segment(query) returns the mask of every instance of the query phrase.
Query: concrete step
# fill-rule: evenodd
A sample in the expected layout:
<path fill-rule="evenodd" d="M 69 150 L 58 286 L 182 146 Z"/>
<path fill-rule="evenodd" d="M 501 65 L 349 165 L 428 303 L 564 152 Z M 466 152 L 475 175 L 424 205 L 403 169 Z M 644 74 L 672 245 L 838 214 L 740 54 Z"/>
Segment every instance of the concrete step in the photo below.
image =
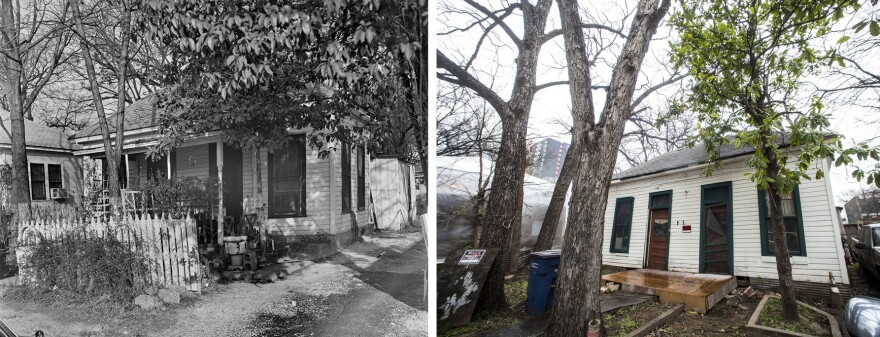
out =
<path fill-rule="evenodd" d="M 259 281 L 275 281 L 283 279 L 297 271 L 305 268 L 315 263 L 305 260 L 301 261 L 287 260 L 282 260 L 277 263 L 265 266 L 261 266 L 257 271 L 224 271 L 220 273 L 222 279 L 230 281 L 242 281 L 246 282 Z"/>

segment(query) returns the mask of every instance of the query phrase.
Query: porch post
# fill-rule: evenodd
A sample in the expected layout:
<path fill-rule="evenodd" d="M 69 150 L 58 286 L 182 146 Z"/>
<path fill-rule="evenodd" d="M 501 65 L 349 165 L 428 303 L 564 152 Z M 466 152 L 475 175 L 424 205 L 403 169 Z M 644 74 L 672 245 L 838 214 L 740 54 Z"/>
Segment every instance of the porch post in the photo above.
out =
<path fill-rule="evenodd" d="M 251 178 L 253 182 L 252 185 L 252 191 L 254 203 L 254 208 L 263 206 L 255 202 L 258 200 L 263 200 L 261 195 L 258 199 L 258 197 L 261 193 L 261 189 L 260 186 L 261 182 L 258 178 L 259 176 L 258 172 L 261 168 L 258 161 L 258 158 L 260 150 L 259 148 L 254 151 L 251 151 L 251 155 L 252 159 L 251 164 Z"/>
<path fill-rule="evenodd" d="M 128 167 L 129 161 L 129 154 L 127 153 L 124 154 L 124 158 L 126 165 L 126 185 L 129 189 L 131 188 L 130 175 L 130 168 Z"/>
<path fill-rule="evenodd" d="M 224 205 L 223 196 L 223 144 L 222 140 L 218 140 L 216 144 L 216 148 L 218 187 L 218 227 L 218 245 L 223 247 L 225 209 Z"/>
<path fill-rule="evenodd" d="M 336 203 L 337 197 L 338 197 L 336 193 L 337 189 L 336 182 L 337 172 L 335 169 L 335 162 L 334 160 L 337 152 L 333 151 L 327 156 L 328 160 L 329 170 L 329 200 L 330 230 L 330 234 L 334 235 L 337 234 L 336 217 L 337 212 Z"/>
<path fill-rule="evenodd" d="M 166 156 L 166 162 L 167 168 L 166 177 L 169 181 L 171 178 L 171 174 L 172 168 L 171 159 L 172 153 L 170 150 Z"/>

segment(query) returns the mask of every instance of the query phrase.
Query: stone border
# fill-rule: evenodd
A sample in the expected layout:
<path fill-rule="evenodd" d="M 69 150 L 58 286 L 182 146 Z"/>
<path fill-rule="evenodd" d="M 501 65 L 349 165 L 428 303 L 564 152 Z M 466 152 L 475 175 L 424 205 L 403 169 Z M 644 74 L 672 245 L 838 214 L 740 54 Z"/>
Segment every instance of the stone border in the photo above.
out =
<path fill-rule="evenodd" d="M 667 322 L 676 316 L 684 310 L 684 304 L 679 304 L 671 309 L 661 314 L 657 317 L 643 325 L 627 335 L 625 337 L 640 337 L 644 336 L 661 325 Z"/>
<path fill-rule="evenodd" d="M 785 337 L 793 336 L 796 337 L 815 337 L 815 336 L 768 327 L 756 324 L 764 306 L 770 297 L 777 298 L 781 298 L 780 296 L 772 294 L 767 294 L 762 299 L 751 316 L 746 327 L 747 334 L 751 335 L 762 336 Z M 829 314 L 821 310 L 800 301 L 797 301 L 797 303 L 823 315 L 828 320 L 833 337 L 842 337 L 839 325 L 836 319 Z"/>

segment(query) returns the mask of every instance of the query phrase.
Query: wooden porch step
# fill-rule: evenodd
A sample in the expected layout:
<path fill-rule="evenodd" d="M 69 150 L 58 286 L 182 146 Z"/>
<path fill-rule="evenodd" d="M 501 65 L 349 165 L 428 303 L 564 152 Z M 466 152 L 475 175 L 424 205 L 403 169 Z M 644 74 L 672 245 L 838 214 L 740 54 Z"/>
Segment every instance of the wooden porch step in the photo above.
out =
<path fill-rule="evenodd" d="M 621 290 L 658 296 L 661 301 L 680 304 L 684 304 L 686 309 L 696 311 L 700 313 L 705 313 L 732 291 L 736 288 L 736 278 L 729 275 L 700 274 L 642 269 L 638 269 L 601 276 L 603 280 L 621 284 Z"/>

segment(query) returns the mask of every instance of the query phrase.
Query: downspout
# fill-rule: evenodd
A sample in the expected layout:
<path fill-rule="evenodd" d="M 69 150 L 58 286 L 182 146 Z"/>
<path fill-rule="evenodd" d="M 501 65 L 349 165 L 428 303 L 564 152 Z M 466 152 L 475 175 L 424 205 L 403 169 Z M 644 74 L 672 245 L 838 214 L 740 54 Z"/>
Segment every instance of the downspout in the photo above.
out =
<path fill-rule="evenodd" d="M 335 163 L 334 159 L 336 155 L 335 151 L 330 153 L 328 162 L 329 166 L 329 178 L 330 182 L 329 187 L 329 198 L 330 232 L 331 235 L 337 235 L 336 213 L 336 183 L 335 178 L 336 176 L 334 168 L 335 168 Z"/>

